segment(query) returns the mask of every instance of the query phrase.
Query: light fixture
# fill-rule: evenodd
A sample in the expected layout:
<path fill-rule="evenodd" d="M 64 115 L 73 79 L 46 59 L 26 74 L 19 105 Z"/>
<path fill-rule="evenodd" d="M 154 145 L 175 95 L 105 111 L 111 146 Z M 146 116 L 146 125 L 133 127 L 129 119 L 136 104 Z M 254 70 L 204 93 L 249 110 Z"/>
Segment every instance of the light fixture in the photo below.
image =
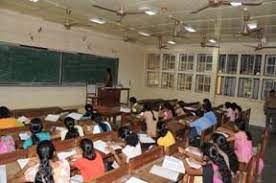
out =
<path fill-rule="evenodd" d="M 93 18 L 89 19 L 89 20 L 95 23 L 101 24 L 105 24 L 106 22 L 107 21 L 101 18 Z"/>
<path fill-rule="evenodd" d="M 34 2 L 38 2 L 40 0 L 30 0 L 28 1 Z"/>
<path fill-rule="evenodd" d="M 148 9 L 144 11 L 146 12 L 145 13 L 148 15 L 152 16 L 157 14 L 158 12 L 158 10 L 152 9 Z"/>
<path fill-rule="evenodd" d="M 216 40 L 214 39 L 209 39 L 209 42 L 212 43 L 216 43 Z"/>
<path fill-rule="evenodd" d="M 170 40 L 166 42 L 170 44 L 172 45 L 175 45 L 177 43 L 174 41 Z"/>
<path fill-rule="evenodd" d="M 234 1 L 229 3 L 232 5 L 230 6 L 237 7 L 242 5 L 242 3 L 241 2 L 237 2 L 236 0 L 236 2 Z"/>
<path fill-rule="evenodd" d="M 248 28 L 252 30 L 257 28 L 257 22 L 255 21 L 251 21 L 247 23 Z"/>
<path fill-rule="evenodd" d="M 150 34 L 145 32 L 139 31 L 138 33 L 143 36 L 147 36 L 146 37 L 150 36 Z"/>
<path fill-rule="evenodd" d="M 185 30 L 187 30 L 189 32 L 196 32 L 196 31 L 193 27 L 189 26 L 184 26 Z"/>

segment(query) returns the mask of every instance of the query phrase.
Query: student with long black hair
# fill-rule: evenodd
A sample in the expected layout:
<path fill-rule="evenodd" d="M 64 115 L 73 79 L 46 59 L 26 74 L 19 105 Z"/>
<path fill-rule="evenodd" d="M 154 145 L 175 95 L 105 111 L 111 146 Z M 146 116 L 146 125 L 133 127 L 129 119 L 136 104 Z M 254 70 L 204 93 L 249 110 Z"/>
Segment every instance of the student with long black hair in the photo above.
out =
<path fill-rule="evenodd" d="M 51 140 L 51 137 L 49 133 L 43 131 L 43 124 L 41 119 L 39 118 L 36 118 L 32 119 L 29 126 L 29 129 L 31 133 L 31 137 L 24 141 L 23 146 L 24 149 L 27 149 L 33 145 L 35 145 L 42 141 L 47 140 Z"/>
<path fill-rule="evenodd" d="M 112 127 L 111 126 L 108 122 L 103 120 L 102 116 L 99 114 L 95 114 L 94 121 L 96 124 L 95 126 L 94 124 L 93 130 L 93 134 L 96 134 L 104 132 L 112 131 Z"/>
<path fill-rule="evenodd" d="M 222 152 L 220 154 L 224 157 L 225 160 L 231 170 L 235 175 L 239 168 L 239 164 L 238 159 L 235 153 L 233 148 L 230 147 L 229 143 L 228 143 L 226 138 L 223 134 L 215 133 L 214 133 L 212 137 L 212 140 L 218 147 Z M 226 157 L 223 156 L 228 156 Z"/>
<path fill-rule="evenodd" d="M 18 178 L 15 182 L 25 182 L 46 183 L 69 183 L 70 181 L 70 166 L 67 160 L 56 161 L 52 160 L 54 159 L 55 152 L 55 148 L 52 142 L 47 140 L 39 143 L 37 146 L 36 153 L 37 151 L 37 157 L 33 158 L 30 159 L 27 165 L 23 169 L 17 176 L 21 176 L 22 172 L 24 174 L 22 177 Z"/>
<path fill-rule="evenodd" d="M 82 158 L 79 159 L 75 161 L 71 164 L 79 169 L 84 181 L 87 182 L 92 180 L 95 179 L 95 178 L 103 175 L 105 171 L 105 169 L 102 157 L 101 157 L 100 153 L 96 152 L 94 148 L 93 143 L 90 139 L 85 139 L 87 138 L 80 140 L 80 147 L 82 155 Z"/>
<path fill-rule="evenodd" d="M 150 104 L 145 104 L 144 107 L 144 112 L 142 116 L 144 119 L 146 124 L 147 134 L 152 137 L 156 137 L 156 130 L 158 119 L 159 121 L 158 112 L 155 110 L 154 110 L 152 105 Z"/>
<path fill-rule="evenodd" d="M 3 106 L 1 106 L 0 109 L 0 129 L 3 129 L 16 127 L 25 126 L 22 123 L 18 122 L 15 118 L 11 117 L 11 113 L 9 109 L 7 107 Z"/>
<path fill-rule="evenodd" d="M 165 150 L 175 143 L 176 142 L 174 137 L 172 133 L 168 130 L 167 125 L 164 121 L 159 121 L 157 125 L 158 132 L 158 136 L 157 143 L 159 146 L 163 146 L 165 149 Z"/>
<path fill-rule="evenodd" d="M 64 120 L 64 122 L 66 129 L 62 129 L 61 132 L 61 140 L 67 139 L 76 138 L 80 136 L 84 136 L 83 130 L 81 126 L 75 125 L 75 121 L 74 119 L 70 117 L 66 117 Z"/>

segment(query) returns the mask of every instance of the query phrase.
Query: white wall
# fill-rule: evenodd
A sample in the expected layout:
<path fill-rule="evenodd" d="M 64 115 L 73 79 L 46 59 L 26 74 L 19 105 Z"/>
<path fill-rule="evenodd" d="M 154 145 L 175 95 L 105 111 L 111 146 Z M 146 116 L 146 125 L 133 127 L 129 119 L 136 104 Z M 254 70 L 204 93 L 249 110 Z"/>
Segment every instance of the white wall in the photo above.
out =
<path fill-rule="evenodd" d="M 48 48 L 57 50 L 88 53 L 97 55 L 113 57 L 119 57 L 119 70 L 118 81 L 126 86 L 131 88 L 131 94 L 139 96 L 141 87 L 143 82 L 140 78 L 143 71 L 144 50 L 141 46 L 123 42 L 119 38 L 84 29 L 71 27 L 73 28 L 70 30 L 66 30 L 62 25 L 45 21 L 41 19 L 5 10 L 0 10 L 0 20 L 1 24 L 0 29 L 0 41 Z M 5 105 L 11 108 L 42 107 L 47 106 L 68 106 L 83 105 L 85 101 L 85 87 L 76 86 L 66 87 L 6 87 L 0 86 L 0 105 Z M 42 27 L 42 31 L 38 34 L 39 27 Z M 34 39 L 30 40 L 30 35 L 32 35 Z M 91 45 L 89 50 L 86 45 Z M 84 37 L 86 38 L 84 42 Z"/>

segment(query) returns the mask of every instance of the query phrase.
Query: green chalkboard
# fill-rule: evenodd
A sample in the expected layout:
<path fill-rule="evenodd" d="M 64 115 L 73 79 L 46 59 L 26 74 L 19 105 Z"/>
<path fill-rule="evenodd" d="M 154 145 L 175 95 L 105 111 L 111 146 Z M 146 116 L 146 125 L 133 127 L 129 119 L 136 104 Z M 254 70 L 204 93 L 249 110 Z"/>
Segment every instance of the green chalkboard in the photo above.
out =
<path fill-rule="evenodd" d="M 57 52 L 44 49 L 36 49 L 27 47 L 10 45 L 6 45 L 0 44 L 0 82 L 3 83 L 59 83 L 60 54 Z"/>
<path fill-rule="evenodd" d="M 103 57 L 101 57 L 93 55 L 83 54 L 63 53 L 62 59 L 63 61 L 63 70 L 62 81 L 65 83 L 79 82 L 94 83 L 103 83 L 105 78 L 106 70 L 107 68 L 111 68 L 113 77 L 113 81 L 115 85 L 117 81 L 118 67 L 118 59 Z"/>

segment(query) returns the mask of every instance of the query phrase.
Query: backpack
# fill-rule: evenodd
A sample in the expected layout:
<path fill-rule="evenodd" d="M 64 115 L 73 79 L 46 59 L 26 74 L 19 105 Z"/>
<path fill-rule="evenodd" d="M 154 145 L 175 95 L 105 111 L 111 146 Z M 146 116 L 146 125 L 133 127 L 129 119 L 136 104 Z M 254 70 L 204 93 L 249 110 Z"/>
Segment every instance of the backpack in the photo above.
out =
<path fill-rule="evenodd" d="M 1 136 L 0 139 L 0 154 L 2 154 L 15 151 L 15 144 L 14 140 L 12 136 Z"/>

